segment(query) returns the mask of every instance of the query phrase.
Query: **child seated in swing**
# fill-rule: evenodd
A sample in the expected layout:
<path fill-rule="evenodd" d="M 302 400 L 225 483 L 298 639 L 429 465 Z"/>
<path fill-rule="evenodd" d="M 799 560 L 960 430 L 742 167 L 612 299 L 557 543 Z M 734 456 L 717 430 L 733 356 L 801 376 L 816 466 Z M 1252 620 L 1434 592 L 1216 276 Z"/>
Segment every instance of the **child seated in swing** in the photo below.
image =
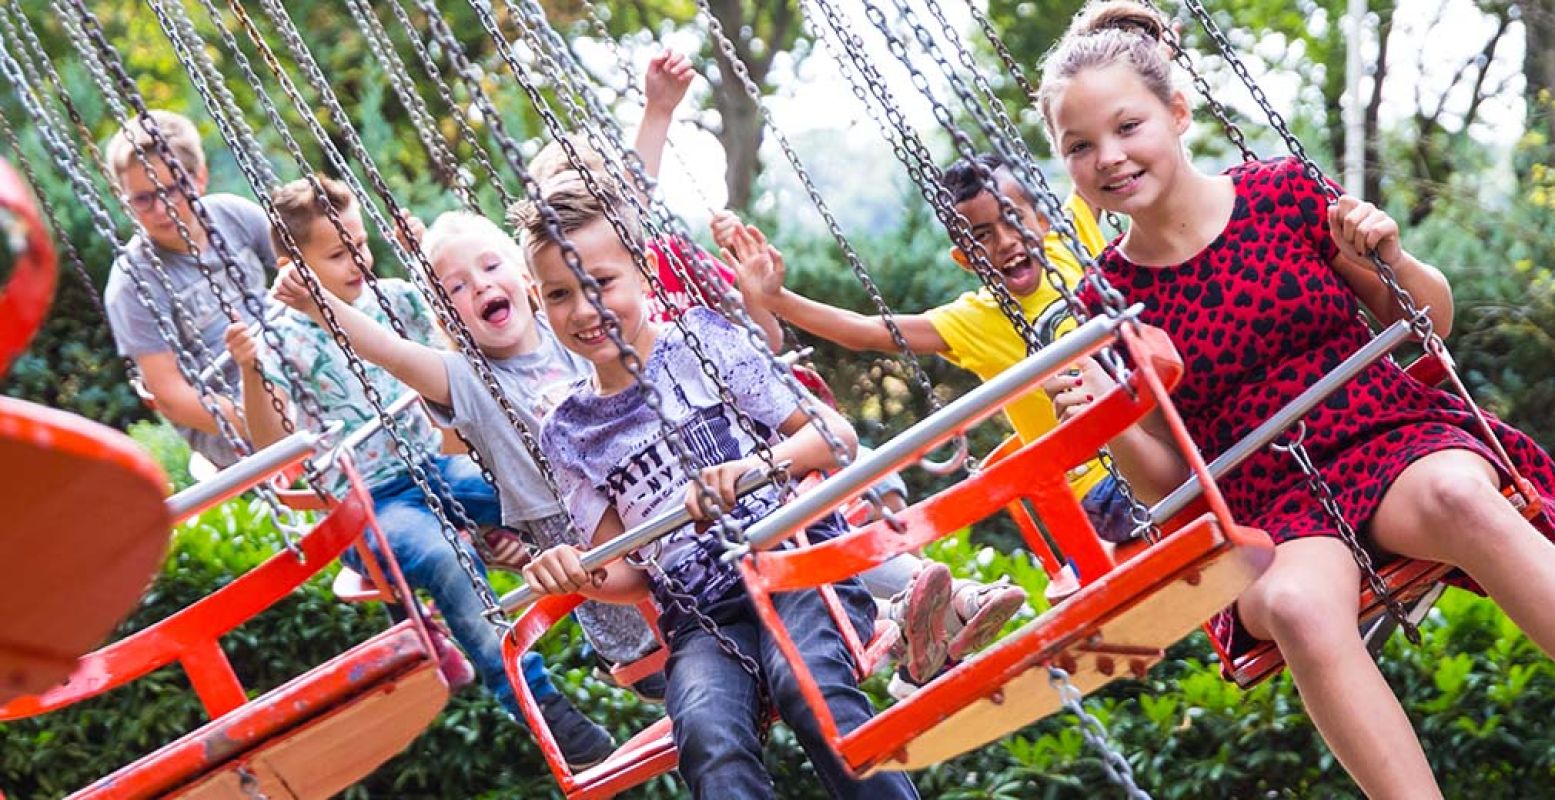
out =
<path fill-rule="evenodd" d="M 608 181 L 601 203 L 576 176 L 561 175 L 541 190 L 587 274 L 598 284 L 606 316 L 593 307 L 537 208 L 523 215 L 525 253 L 539 286 L 542 307 L 563 345 L 591 362 L 594 373 L 543 421 L 541 443 L 554 468 L 572 518 L 599 544 L 661 511 L 684 504 L 703 519 L 694 481 L 682 466 L 672 442 L 683 444 L 704 482 L 735 518 L 749 523 L 774 509 L 778 495 L 771 489 L 735 501 L 733 487 L 739 476 L 762 465 L 756 443 L 735 422 L 713 379 L 704 374 L 681 332 L 652 321 L 644 282 L 605 215 L 617 214 L 641 237 L 635 218 Z M 761 624 L 734 565 L 723 562 L 717 531 L 688 526 L 664 539 L 653 570 L 645 573 L 619 561 L 593 575 L 581 568 L 580 548 L 559 545 L 536 557 L 524 570 L 527 583 L 541 594 L 581 593 L 611 602 L 635 603 L 650 593 L 664 610 L 660 623 L 670 647 L 667 704 L 682 773 L 695 798 L 776 796 L 762 758 L 763 693 L 795 733 L 832 796 L 844 798 L 916 797 L 912 784 L 901 773 L 885 773 L 856 782 L 828 746 L 774 640 Z M 687 328 L 698 335 L 740 410 L 771 434 L 771 455 L 798 473 L 835 466 L 834 456 L 792 396 L 771 380 L 766 360 L 716 312 L 694 307 L 683 315 Z M 820 685 L 841 731 L 850 731 L 873 716 L 868 698 L 857 689 L 852 659 L 818 592 L 778 594 L 775 604 Z M 874 604 L 856 580 L 837 584 L 837 593 L 860 637 L 872 636 Z M 819 407 L 829 431 L 851 451 L 856 439 L 848 423 L 829 408 Z M 623 365 L 617 337 L 642 358 L 642 383 Z M 834 515 L 809 529 L 812 541 L 833 536 L 841 523 Z M 674 429 L 666 432 L 645 393 L 655 391 Z M 730 643 L 743 659 L 725 651 Z"/>
<path fill-rule="evenodd" d="M 457 642 L 470 656 L 484 683 L 514 720 L 521 717 L 502 662 L 499 636 L 486 618 L 477 588 L 458 562 L 408 465 L 396 454 L 388 430 L 378 430 L 351 454 L 372 497 L 376 519 L 411 588 L 429 593 Z M 355 377 L 289 256 L 282 255 L 276 289 L 278 298 L 292 307 L 272 324 L 288 349 L 283 354 L 261 349 L 243 324 L 230 325 L 226 344 L 242 371 L 244 406 L 256 445 L 264 446 L 283 437 L 280 413 L 273 409 L 260 383 L 267 378 L 285 395 L 293 389 L 278 361 L 287 358 L 311 383 L 326 422 L 343 421 L 346 434 L 375 418 L 361 382 Z M 374 262 L 356 199 L 342 183 L 318 175 L 324 197 L 318 197 L 307 179 L 277 188 L 272 199 L 306 266 L 316 278 L 328 304 L 336 311 L 352 310 L 348 339 L 388 325 L 388 314 L 363 284 Z M 440 456 L 441 435 L 423 413 L 416 409 L 398 417 L 400 432 L 456 525 L 493 525 L 501 522 L 498 498 L 468 456 Z M 552 683 L 539 654 L 525 654 L 523 676 L 539 701 L 569 763 L 579 768 L 599 762 L 614 750 L 609 734 L 580 714 Z M 430 348 L 439 339 L 431 312 L 421 295 L 407 281 L 379 278 L 376 290 L 417 345 Z M 390 371 L 373 364 L 363 364 L 368 379 L 385 404 L 410 389 Z M 358 571 L 364 570 L 354 549 L 346 551 L 341 560 Z M 344 233 L 339 232 L 325 212 L 325 201 L 337 211 Z M 332 491 L 343 491 L 345 478 L 337 473 L 330 478 Z M 472 519 L 460 520 L 449 501 L 456 500 Z M 282 230 L 273 230 L 276 250 L 285 253 Z M 461 542 L 476 565 L 482 563 L 471 545 Z M 359 270 L 353 253 L 363 260 Z"/>
<path fill-rule="evenodd" d="M 1168 332 L 1188 368 L 1173 397 L 1195 442 L 1211 460 L 1371 339 L 1361 306 L 1386 325 L 1405 317 L 1366 254 L 1376 251 L 1444 337 L 1452 322 L 1453 298 L 1443 274 L 1402 249 L 1397 223 L 1378 208 L 1346 195 L 1330 206 L 1323 189 L 1293 157 L 1240 164 L 1221 174 L 1203 174 L 1187 158 L 1183 137 L 1192 120 L 1187 98 L 1173 86 L 1165 23 L 1156 10 L 1129 0 L 1088 5 L 1045 61 L 1038 105 L 1053 144 L 1082 196 L 1099 207 L 1131 216 L 1132 226 L 1101 257 L 1102 272 L 1130 303 L 1144 303 L 1143 321 Z M 1517 471 L 1535 485 L 1545 504 L 1537 527 L 1501 495 L 1511 476 L 1461 398 L 1408 377 L 1392 360 L 1382 358 L 1306 416 L 1304 445 L 1340 509 L 1368 546 L 1394 556 L 1452 564 L 1493 599 L 1548 654 L 1555 649 L 1555 544 L 1551 543 L 1555 464 L 1529 437 L 1493 419 L 1491 425 Z M 1313 722 L 1363 792 L 1372 797 L 1437 798 L 1441 793 L 1409 720 L 1356 632 L 1361 570 L 1291 456 L 1267 448 L 1253 455 L 1221 485 L 1234 516 L 1268 532 L 1277 545 L 1274 563 L 1213 626 L 1233 656 L 1271 638 L 1279 647 Z M 1186 479 L 1189 471 L 1149 417 L 1112 442 L 1117 461 L 1145 497 L 1160 497 Z M 1048 386 L 1061 417 L 1076 413 L 1112 386 L 1105 371 L 1093 368 Z"/>
<path fill-rule="evenodd" d="M 436 280 L 448 295 L 458 319 L 487 360 L 497 384 L 531 435 L 538 435 L 539 419 L 565 397 L 572 384 L 589 373 L 589 363 L 562 347 L 544 316 L 536 314 L 533 287 L 516 242 L 488 219 L 474 213 L 455 211 L 441 214 L 425 232 L 420 243 Z M 338 323 L 364 361 L 380 366 L 424 398 L 435 422 L 459 430 L 489 466 L 497 481 L 502 526 L 488 531 L 484 538 L 492 553 L 491 565 L 517 570 L 527 559 L 530 549 L 577 541 L 560 501 L 496 398 L 464 355 L 401 337 L 340 297 L 325 297 Z M 658 648 L 658 640 L 636 609 L 590 601 L 579 607 L 575 615 L 593 649 L 609 663 L 616 665 L 634 662 Z M 321 317 L 296 266 L 288 263 L 277 278 L 275 297 L 316 320 Z M 633 689 L 646 700 L 663 700 L 662 676 L 650 676 Z"/>

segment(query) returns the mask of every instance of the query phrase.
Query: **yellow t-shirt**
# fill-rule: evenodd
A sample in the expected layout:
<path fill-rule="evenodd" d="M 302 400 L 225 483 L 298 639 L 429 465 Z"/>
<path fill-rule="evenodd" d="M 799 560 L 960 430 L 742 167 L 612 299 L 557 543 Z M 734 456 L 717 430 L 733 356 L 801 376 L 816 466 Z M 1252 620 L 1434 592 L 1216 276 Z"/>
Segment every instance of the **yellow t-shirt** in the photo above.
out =
<path fill-rule="evenodd" d="M 964 294 L 954 302 L 925 312 L 930 322 L 949 347 L 941 356 L 987 381 L 1027 356 L 1025 344 L 986 287 Z M 1043 341 L 1050 341 L 1076 327 L 1060 294 L 1044 279 L 1029 296 L 1015 298 Z M 1031 442 L 1057 425 L 1051 400 L 1039 389 L 1034 389 L 1005 407 L 1006 414 L 1020 439 Z M 1072 195 L 1064 205 L 1082 244 L 1095 255 L 1107 244 L 1091 211 L 1080 197 Z M 1083 274 L 1078 260 L 1062 242 L 1057 232 L 1049 232 L 1044 239 L 1044 249 L 1049 262 L 1063 275 L 1068 286 L 1075 287 Z M 1091 461 L 1070 471 L 1069 482 L 1077 497 L 1082 497 L 1107 474 L 1097 461 Z"/>

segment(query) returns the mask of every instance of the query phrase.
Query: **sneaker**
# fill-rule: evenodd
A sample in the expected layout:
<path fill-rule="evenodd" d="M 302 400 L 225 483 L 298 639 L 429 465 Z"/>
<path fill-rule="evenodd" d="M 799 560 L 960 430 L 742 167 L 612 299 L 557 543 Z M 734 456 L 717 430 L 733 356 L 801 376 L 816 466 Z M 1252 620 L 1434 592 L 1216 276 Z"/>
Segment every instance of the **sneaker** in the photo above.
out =
<path fill-rule="evenodd" d="M 951 602 L 951 575 L 945 564 L 929 561 L 924 563 L 907 587 L 891 599 L 886 617 L 896 624 L 901 632 L 901 645 L 904 651 L 900 661 L 908 676 L 920 685 L 937 673 L 947 657 L 944 624 L 945 613 Z"/>
<path fill-rule="evenodd" d="M 647 676 L 632 684 L 630 689 L 642 702 L 661 706 L 665 701 L 667 690 L 667 680 L 664 673 L 660 671 Z"/>
<path fill-rule="evenodd" d="M 486 563 L 490 567 L 521 574 L 523 567 L 530 562 L 531 553 L 529 545 L 516 530 L 503 526 L 495 526 L 482 531 L 481 535 L 486 547 Z"/>
<path fill-rule="evenodd" d="M 451 691 L 475 682 L 476 674 L 474 667 L 454 643 L 448 633 L 440 622 L 433 622 L 429 629 L 438 658 L 438 668 Z"/>
<path fill-rule="evenodd" d="M 898 701 L 905 700 L 921 688 L 921 684 L 913 682 L 903 667 L 899 667 L 893 671 L 887 686 L 887 691 L 890 697 Z"/>
<path fill-rule="evenodd" d="M 614 752 L 615 744 L 609 733 L 603 728 L 586 717 L 562 694 L 556 692 L 539 701 L 543 718 L 557 743 L 569 768 L 575 771 L 586 769 L 602 762 Z"/>
<path fill-rule="evenodd" d="M 951 600 L 951 607 L 963 626 L 947 643 L 948 658 L 957 660 L 984 647 L 996 638 L 1006 622 L 1017 613 L 1025 603 L 1027 597 L 1024 590 L 1009 583 L 1007 577 L 990 584 L 982 584 L 971 580 L 957 581 Z"/>
<path fill-rule="evenodd" d="M 1079 586 L 1077 574 L 1072 564 L 1065 564 L 1057 575 L 1051 578 L 1043 594 L 1051 607 L 1057 605 L 1079 590 Z"/>

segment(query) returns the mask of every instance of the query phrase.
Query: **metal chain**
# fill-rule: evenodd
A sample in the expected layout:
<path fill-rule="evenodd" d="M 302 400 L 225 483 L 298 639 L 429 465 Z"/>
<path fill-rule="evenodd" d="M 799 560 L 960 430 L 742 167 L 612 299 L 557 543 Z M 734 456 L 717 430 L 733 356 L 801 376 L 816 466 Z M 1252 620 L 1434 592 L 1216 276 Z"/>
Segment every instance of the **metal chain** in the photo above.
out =
<path fill-rule="evenodd" d="M 1027 194 L 1043 206 L 1052 226 L 1081 263 L 1085 278 L 1096 291 L 1106 314 L 1121 315 L 1126 305 L 1120 293 L 1105 279 L 1065 213 L 1060 202 L 971 53 L 957 36 L 948 37 L 963 67 L 968 70 L 987 103 L 987 111 L 980 106 L 976 96 L 942 54 L 931 32 L 921 23 L 907 0 L 894 0 L 901 22 L 910 28 L 921 49 L 934 60 L 956 94 L 1007 163 Z M 1029 258 L 1040 265 L 1051 287 L 1063 298 L 1072 316 L 1081 321 L 1088 316 L 1084 307 L 1046 255 L 1043 245 L 1022 223 L 1010 200 L 998 192 L 991 175 L 983 176 L 984 185 L 999 202 L 1005 222 L 1019 231 Z M 967 152 L 970 145 L 950 118 L 908 57 L 898 37 L 890 31 L 878 7 L 871 4 L 865 8 L 873 23 L 886 37 L 894 55 L 917 76 L 913 81 L 937 109 L 936 116 L 952 135 L 962 153 L 980 174 L 988 171 Z M 1109 457 L 1102 457 L 1102 464 L 1114 478 L 1119 492 L 1129 505 L 1131 520 L 1155 536 L 1159 532 L 1150 521 L 1149 511 Z M 1110 347 L 1097 357 L 1121 387 L 1130 388 L 1125 363 Z M 951 29 L 935 0 L 926 3 L 942 29 Z"/>
<path fill-rule="evenodd" d="M 563 241 L 559 225 L 551 232 L 553 211 L 548 217 L 540 188 L 525 169 L 521 174 L 526 192 L 540 209 L 551 239 L 558 242 L 565 262 L 579 279 L 586 297 L 606 322 L 606 330 L 620 351 L 619 357 L 623 367 L 640 386 L 645 403 L 654 411 L 661 424 L 668 445 L 694 485 L 703 511 L 714 522 L 722 539 L 729 542 L 741 542 L 743 535 L 740 524 L 720 509 L 713 494 L 701 477 L 700 468 L 664 410 L 658 389 L 643 375 L 641 357 L 621 338 L 614 315 L 599 302 L 597 283 L 587 274 L 570 241 Z M 491 39 L 498 44 L 500 54 L 537 111 L 592 195 L 600 200 L 613 230 L 629 250 L 640 272 L 649 275 L 641 245 L 625 226 L 619 210 L 605 200 L 606 195 L 570 140 L 534 82 L 503 38 L 489 9 L 475 4 L 477 14 Z M 541 13 L 537 21 L 526 16 L 523 29 L 532 33 L 542 26 L 549 28 Z M 704 356 L 699 357 L 704 373 L 717 371 Z M 764 438 L 751 429 L 749 433 L 754 441 L 764 445 Z M 568 74 L 553 64 L 551 75 L 564 77 Z M 439 17 L 437 28 L 446 32 L 446 22 Z M 767 462 L 769 470 L 776 468 L 768 451 Z M 714 377 L 715 385 L 726 391 L 721 381 Z M 737 415 L 742 413 L 737 405 L 730 405 Z M 542 47 L 536 45 L 535 52 L 543 52 Z M 629 189 L 621 193 L 631 198 Z M 430 4 L 422 0 L 423 10 Z"/>
<path fill-rule="evenodd" d="M 764 722 L 769 710 L 775 709 L 768 685 L 760 666 L 752 657 L 744 653 L 719 627 L 716 622 L 698 607 L 697 599 L 663 569 L 657 559 L 657 552 L 662 539 L 640 562 L 659 582 L 672 607 L 683 614 L 689 615 L 703 632 L 713 638 L 721 651 L 736 662 L 755 684 L 757 693 L 758 717 Z M 760 741 L 764 746 L 768 733 L 768 727 L 762 725 L 759 734 Z"/>
<path fill-rule="evenodd" d="M 1130 800 L 1149 800 L 1150 796 L 1136 785 L 1130 764 L 1113 746 L 1104 724 L 1083 707 L 1083 694 L 1072 684 L 1068 671 L 1056 666 L 1048 666 L 1049 682 L 1057 692 L 1064 707 L 1078 718 L 1080 731 L 1087 744 L 1100 756 L 1102 768 L 1109 779 L 1121 788 Z"/>
<path fill-rule="evenodd" d="M 1396 620 L 1411 643 L 1419 644 L 1421 639 L 1415 624 L 1410 620 L 1406 609 L 1377 573 L 1373 560 L 1339 506 L 1329 484 L 1315 465 L 1304 445 L 1306 426 L 1303 420 L 1287 441 L 1269 445 L 1275 450 L 1290 454 L 1302 474 L 1309 490 L 1335 524 L 1340 538 L 1344 542 L 1361 570 L 1363 578 L 1376 597 L 1385 604 L 1388 614 Z"/>
<path fill-rule="evenodd" d="M 522 28 L 547 75 L 558 77 L 572 93 L 558 92 L 570 121 L 584 132 L 591 147 L 602 156 L 612 181 L 624 188 L 629 184 L 621 168 L 632 162 L 618 126 L 610 116 L 590 102 L 578 103 L 576 98 L 593 99 L 580 78 L 581 70 L 561 43 L 540 33 L 551 30 L 543 13 L 531 14 Z M 605 217 L 656 295 L 667 299 L 667 294 L 655 270 L 651 266 L 641 242 L 628 228 L 620 210 L 610 203 L 548 104 L 536 105 L 543 121 L 592 195 L 601 202 Z M 740 406 L 717 367 L 707 355 L 700 339 L 686 324 L 681 314 L 670 318 L 698 362 L 700 371 L 708 378 L 726 407 L 734 413 L 736 424 L 755 444 L 758 457 L 770 473 L 779 470 L 767 441 L 770 435 L 757 430 L 756 424 Z M 702 285 L 686 275 L 686 265 L 676 251 L 698 252 L 690 241 L 664 237 L 657 218 L 633 191 L 622 191 L 622 198 L 643 223 L 648 235 L 668 243 L 662 250 L 678 279 L 688 288 Z M 738 529 L 720 527 L 721 534 L 736 545 L 742 542 Z M 656 185 L 645 173 L 640 187 L 645 197 L 651 197 Z M 513 59 L 507 63 L 515 73 L 523 67 Z M 600 131 L 608 128 L 614 135 Z"/>
<path fill-rule="evenodd" d="M 57 0 L 53 5 L 65 26 L 75 36 L 76 43 L 121 129 L 128 130 L 130 119 L 119 99 L 127 100 L 174 181 L 179 194 L 188 205 L 205 234 L 207 244 L 221 262 L 228 280 L 239 290 L 244 308 L 260 327 L 263 339 L 272 347 L 280 346 L 281 339 L 268 320 L 262 299 L 243 289 L 246 280 L 235 256 L 205 206 L 187 170 L 177 157 L 117 54 L 107 40 L 97 20 L 80 0 L 69 0 L 78 19 L 73 19 Z M 165 185 L 158 178 L 146 151 L 134 137 L 126 137 L 139 162 L 196 266 L 228 320 L 240 319 L 202 255 L 202 249 L 193 239 Z M 304 527 L 298 514 L 281 502 L 267 482 L 253 487 L 260 502 L 268 508 L 287 549 L 300 560 L 303 556 L 294 535 Z M 279 391 L 267 375 L 260 373 L 261 384 L 284 430 L 289 434 L 296 431 Z M 315 396 L 302 385 L 300 372 L 283 370 L 293 384 L 299 405 L 318 425 L 322 422 Z M 306 473 L 308 484 L 318 496 L 325 496 L 310 467 Z M 233 448 L 243 456 L 252 451 L 245 440 L 243 449 Z M 154 249 L 148 237 L 143 240 L 147 254 Z M 218 388 L 227 385 L 217 370 Z"/>
<path fill-rule="evenodd" d="M 98 230 L 105 235 L 117 257 L 125 259 L 126 271 L 139 301 L 149 309 L 156 305 L 144 275 L 128 263 L 128 248 L 117 236 L 116 227 L 79 159 L 79 155 L 57 131 L 44 107 L 28 90 L 18 64 L 12 57 L 4 37 L 0 37 L 0 70 L 15 87 L 24 107 L 32 119 L 53 162 L 72 184 Z M 240 455 L 247 452 L 247 445 L 223 413 L 213 394 L 199 378 L 199 363 L 194 352 L 180 346 L 179 326 L 192 329 L 192 316 L 177 298 L 158 255 L 149 247 L 146 252 L 151 271 L 172 301 L 171 314 L 153 314 L 153 322 L 164 341 L 168 343 L 180 374 L 197 392 L 198 401 L 216 423 L 218 430 Z M 271 502 L 272 516 L 288 550 L 300 559 L 301 553 L 292 537 L 298 521 L 288 508 L 283 510 L 267 487 L 256 487 L 259 496 Z M 20 143 L 8 120 L 0 119 L 0 126 L 11 146 L 19 151 Z M 72 115 L 79 121 L 76 110 L 66 95 L 61 95 Z M 139 231 L 135 217 L 124 210 Z"/>

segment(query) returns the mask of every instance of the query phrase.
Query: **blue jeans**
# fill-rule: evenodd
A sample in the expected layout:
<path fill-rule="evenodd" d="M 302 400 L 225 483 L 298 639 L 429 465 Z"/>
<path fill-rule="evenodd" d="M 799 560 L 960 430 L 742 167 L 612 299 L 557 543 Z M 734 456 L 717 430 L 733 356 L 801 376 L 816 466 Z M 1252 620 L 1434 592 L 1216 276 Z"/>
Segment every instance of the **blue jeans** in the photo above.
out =
<path fill-rule="evenodd" d="M 777 796 L 763 763 L 759 733 L 762 722 L 755 681 L 737 662 L 722 651 L 716 639 L 689 622 L 670 632 L 666 706 L 679 754 L 679 769 L 695 798 L 772 798 Z M 830 795 L 836 798 L 917 798 L 916 790 L 904 774 L 887 772 L 855 782 L 825 740 L 776 641 L 762 625 L 742 585 L 723 598 L 701 608 L 740 651 L 757 661 L 779 715 L 792 729 Z M 821 688 L 840 731 L 849 732 L 874 715 L 868 699 L 856 686 L 853 661 L 819 594 L 813 590 L 774 595 L 775 606 Z M 873 631 L 874 603 L 856 580 L 837 585 L 837 591 L 857 631 L 867 640 Z"/>
<path fill-rule="evenodd" d="M 1130 514 L 1130 504 L 1122 493 L 1114 476 L 1107 475 L 1087 492 L 1081 504 L 1100 538 L 1108 542 L 1121 543 L 1133 538 L 1135 526 Z"/>
<path fill-rule="evenodd" d="M 370 487 L 377 521 L 410 588 L 428 593 L 456 641 L 470 657 L 484 684 L 515 719 L 522 720 L 512 688 L 507 679 L 501 656 L 501 643 L 495 628 L 483 615 L 484 605 L 445 537 L 425 497 L 408 473 Z M 485 482 L 475 464 L 466 456 L 438 456 L 421 463 L 431 487 L 443 500 L 449 516 L 459 524 L 447 496 L 451 493 L 476 525 L 500 523 L 500 505 L 494 490 Z M 556 693 L 541 655 L 526 652 L 521 661 L 525 680 L 537 700 Z M 461 542 L 485 582 L 485 566 L 469 542 Z M 341 560 L 353 569 L 364 569 L 355 549 L 345 551 Z M 376 539 L 369 537 L 369 547 L 381 557 Z M 447 486 L 443 486 L 431 472 L 439 472 Z"/>

